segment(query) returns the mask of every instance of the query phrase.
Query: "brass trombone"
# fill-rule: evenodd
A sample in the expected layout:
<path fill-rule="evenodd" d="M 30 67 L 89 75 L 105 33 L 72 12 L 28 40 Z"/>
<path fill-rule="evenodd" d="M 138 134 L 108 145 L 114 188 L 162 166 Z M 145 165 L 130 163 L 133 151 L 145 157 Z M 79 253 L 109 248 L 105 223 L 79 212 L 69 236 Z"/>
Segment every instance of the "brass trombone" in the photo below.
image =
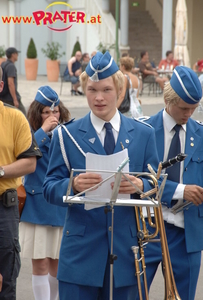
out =
<path fill-rule="evenodd" d="M 170 257 L 167 240 L 164 223 L 162 212 L 162 208 L 161 204 L 157 207 L 153 207 L 154 217 L 154 224 L 152 221 L 150 209 L 149 207 L 146 208 L 149 225 L 155 229 L 154 233 L 150 235 L 146 227 L 145 218 L 143 212 L 142 207 L 135 206 L 135 213 L 137 225 L 138 235 L 138 240 L 139 246 L 133 246 L 132 250 L 134 254 L 135 262 L 135 266 L 138 285 L 139 298 L 142 300 L 143 299 L 141 283 L 141 276 L 143 275 L 144 288 L 145 294 L 145 299 L 148 300 L 149 298 L 147 282 L 146 271 L 146 267 L 144 253 L 144 249 L 145 245 L 149 242 L 155 242 L 160 241 L 162 250 L 162 257 L 163 269 L 165 285 L 165 300 L 181 300 L 181 299 L 178 293 L 173 273 Z M 172 159 L 164 163 L 160 163 L 157 174 L 151 169 L 150 170 L 151 166 L 147 166 L 152 174 L 145 175 L 152 181 L 154 187 L 155 188 L 148 192 L 153 193 L 158 189 L 158 180 L 160 176 L 161 170 L 185 159 L 186 155 L 180 154 Z M 155 239 L 159 232 L 160 239 Z M 143 198 L 147 195 L 143 194 L 142 193 L 141 198 Z M 138 258 L 138 252 L 140 252 L 140 258 Z M 140 262 L 142 267 L 140 269 Z M 141 175 L 137 175 L 138 178 Z"/>

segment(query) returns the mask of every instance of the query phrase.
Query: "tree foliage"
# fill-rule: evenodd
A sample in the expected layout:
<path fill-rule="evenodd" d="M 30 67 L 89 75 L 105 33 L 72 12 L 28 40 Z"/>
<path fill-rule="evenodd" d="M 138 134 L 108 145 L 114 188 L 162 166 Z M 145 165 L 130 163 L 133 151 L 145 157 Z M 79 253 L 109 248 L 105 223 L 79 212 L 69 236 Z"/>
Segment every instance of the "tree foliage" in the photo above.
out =
<path fill-rule="evenodd" d="M 45 49 L 43 48 L 41 49 L 45 56 L 51 60 L 56 60 L 63 56 L 64 54 L 65 56 L 65 52 L 60 53 L 60 49 L 62 46 L 57 42 L 46 43 L 47 47 Z"/>
<path fill-rule="evenodd" d="M 32 38 L 31 37 L 29 44 L 28 43 L 27 54 L 26 52 L 27 58 L 29 58 L 33 59 L 37 58 L 37 52 L 35 44 Z"/>
<path fill-rule="evenodd" d="M 0 57 L 1 57 L 5 56 L 6 50 L 5 52 L 5 47 L 4 46 L 0 46 Z"/>
<path fill-rule="evenodd" d="M 75 56 L 75 55 L 77 51 L 81 51 L 82 53 L 81 48 L 79 41 L 76 41 L 76 42 L 73 49 L 71 57 Z"/>

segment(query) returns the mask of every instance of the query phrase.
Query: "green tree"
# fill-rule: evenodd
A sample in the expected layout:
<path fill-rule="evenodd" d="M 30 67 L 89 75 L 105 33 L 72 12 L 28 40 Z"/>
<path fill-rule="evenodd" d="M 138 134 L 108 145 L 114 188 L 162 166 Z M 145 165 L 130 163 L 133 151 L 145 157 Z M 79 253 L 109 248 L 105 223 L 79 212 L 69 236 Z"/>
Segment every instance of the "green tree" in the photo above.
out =
<path fill-rule="evenodd" d="M 0 46 L 0 57 L 1 57 L 5 56 L 6 50 L 5 52 L 5 47 L 4 46 Z"/>
<path fill-rule="evenodd" d="M 75 56 L 75 54 L 77 51 L 81 51 L 82 53 L 81 48 L 79 41 L 76 41 L 76 42 L 73 49 L 71 57 Z"/>
<path fill-rule="evenodd" d="M 29 58 L 33 59 L 37 58 L 37 52 L 35 44 L 32 38 L 31 37 L 29 44 L 28 43 L 27 54 L 26 52 L 27 58 Z"/>

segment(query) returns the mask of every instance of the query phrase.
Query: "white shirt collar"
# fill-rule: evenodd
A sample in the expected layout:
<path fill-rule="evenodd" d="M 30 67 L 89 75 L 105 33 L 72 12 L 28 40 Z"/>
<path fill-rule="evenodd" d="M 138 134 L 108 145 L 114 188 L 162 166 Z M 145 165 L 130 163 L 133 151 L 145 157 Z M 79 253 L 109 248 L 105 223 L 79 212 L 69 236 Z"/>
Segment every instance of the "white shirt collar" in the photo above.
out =
<path fill-rule="evenodd" d="M 173 118 L 166 112 L 166 109 L 164 109 L 163 114 L 163 121 L 165 128 L 169 131 L 167 132 L 171 132 L 176 124 L 177 124 Z M 183 124 L 182 127 L 185 131 L 186 133 L 186 124 Z"/>
<path fill-rule="evenodd" d="M 103 120 L 99 118 L 91 111 L 90 115 L 90 119 L 98 135 L 99 134 L 100 134 L 103 129 L 104 125 L 106 122 Z M 117 109 L 116 112 L 112 119 L 109 121 L 111 124 L 115 131 L 119 132 L 121 120 L 120 122 L 120 115 Z"/>

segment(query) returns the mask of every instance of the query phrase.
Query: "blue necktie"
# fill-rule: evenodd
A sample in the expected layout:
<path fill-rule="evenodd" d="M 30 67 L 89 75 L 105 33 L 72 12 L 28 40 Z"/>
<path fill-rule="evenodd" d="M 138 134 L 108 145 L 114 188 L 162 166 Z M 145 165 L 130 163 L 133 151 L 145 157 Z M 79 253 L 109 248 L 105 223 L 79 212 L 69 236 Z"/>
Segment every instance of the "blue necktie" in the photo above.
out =
<path fill-rule="evenodd" d="M 111 123 L 105 123 L 104 126 L 106 129 L 106 133 L 104 141 L 104 148 L 106 152 L 107 155 L 109 155 L 113 153 L 114 151 L 115 146 L 115 142 L 112 130 L 112 126 Z"/>
<path fill-rule="evenodd" d="M 171 143 L 168 155 L 168 160 L 176 156 L 181 152 L 180 141 L 179 136 L 179 132 L 182 126 L 177 124 L 176 124 L 173 129 L 175 130 L 175 133 L 171 141 Z M 167 169 L 166 173 L 168 173 L 168 177 L 167 178 L 172 181 L 179 182 L 180 180 L 180 164 L 178 161 L 177 163 Z"/>

